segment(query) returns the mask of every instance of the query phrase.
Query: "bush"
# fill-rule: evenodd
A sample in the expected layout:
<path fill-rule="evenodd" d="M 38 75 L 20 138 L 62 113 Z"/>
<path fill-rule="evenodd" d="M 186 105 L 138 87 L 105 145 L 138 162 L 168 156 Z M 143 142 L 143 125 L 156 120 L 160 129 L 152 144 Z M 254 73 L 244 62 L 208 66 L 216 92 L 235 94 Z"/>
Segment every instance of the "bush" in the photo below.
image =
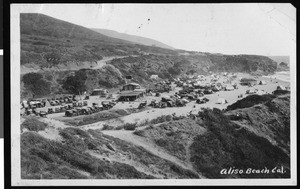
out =
<path fill-rule="evenodd" d="M 62 88 L 68 91 L 69 93 L 74 94 L 79 94 L 86 90 L 86 86 L 85 83 L 87 78 L 87 74 L 86 74 L 85 70 L 80 70 L 76 72 L 75 73 L 74 77 L 73 75 L 69 76 L 63 81 Z"/>
<path fill-rule="evenodd" d="M 25 129 L 25 128 L 29 130 L 30 131 L 36 131 L 36 132 L 40 131 L 45 130 L 48 125 L 45 123 L 40 121 L 36 118 L 32 117 L 28 118 L 21 124 L 21 129 Z"/>
<path fill-rule="evenodd" d="M 135 130 L 133 133 L 133 134 L 144 137 L 145 135 L 145 131 L 143 130 Z"/>
<path fill-rule="evenodd" d="M 124 129 L 124 125 L 120 125 L 120 126 L 115 127 L 115 130 L 120 130 Z"/>
<path fill-rule="evenodd" d="M 127 123 L 123 126 L 125 130 L 135 130 L 137 126 L 137 123 Z"/>
<path fill-rule="evenodd" d="M 43 79 L 43 75 L 38 73 L 26 73 L 22 78 L 23 84 L 24 82 L 24 87 L 28 90 L 34 95 L 39 96 L 43 96 L 51 93 L 50 86 L 50 82 L 46 81 L 48 80 Z"/>
<path fill-rule="evenodd" d="M 105 124 L 104 123 L 102 130 L 113 130 L 114 128 L 115 127 Z"/>

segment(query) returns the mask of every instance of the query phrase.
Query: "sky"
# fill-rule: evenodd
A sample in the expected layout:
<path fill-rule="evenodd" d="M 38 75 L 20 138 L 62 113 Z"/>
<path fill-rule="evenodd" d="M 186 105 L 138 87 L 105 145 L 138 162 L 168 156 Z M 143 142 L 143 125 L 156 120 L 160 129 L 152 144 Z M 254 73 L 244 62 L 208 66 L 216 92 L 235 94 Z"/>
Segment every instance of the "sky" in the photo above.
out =
<path fill-rule="evenodd" d="M 22 12 L 33 12 L 43 14 L 89 28 L 100 28 L 114 30 L 118 32 L 145 37 L 157 40 L 175 48 L 194 51 L 229 54 L 256 54 L 269 56 L 274 55 L 289 55 L 291 50 L 296 48 L 296 9 L 290 4 L 273 4 L 243 3 L 240 4 L 40 4 L 29 4 L 21 6 Z"/>

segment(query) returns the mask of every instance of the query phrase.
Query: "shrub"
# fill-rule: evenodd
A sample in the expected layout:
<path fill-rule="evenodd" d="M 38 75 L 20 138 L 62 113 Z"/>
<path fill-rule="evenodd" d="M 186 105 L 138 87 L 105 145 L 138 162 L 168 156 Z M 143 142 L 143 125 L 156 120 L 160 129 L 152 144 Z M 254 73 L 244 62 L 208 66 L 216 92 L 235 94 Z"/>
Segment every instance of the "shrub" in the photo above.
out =
<path fill-rule="evenodd" d="M 136 130 L 132 133 L 139 136 L 143 136 L 141 137 L 145 136 L 145 131 L 143 130 Z"/>
<path fill-rule="evenodd" d="M 86 87 L 85 83 L 87 79 L 87 73 L 86 69 L 82 69 L 75 72 L 75 75 L 71 75 L 65 78 L 62 85 L 62 88 L 66 90 L 72 94 L 78 94 L 84 92 L 82 91 L 86 91 Z"/>
<path fill-rule="evenodd" d="M 136 126 L 137 128 L 137 123 L 127 123 L 124 125 L 124 129 L 127 130 L 135 130 Z"/>
<path fill-rule="evenodd" d="M 120 125 L 120 126 L 115 127 L 115 130 L 120 130 L 124 129 L 124 125 Z"/>
<path fill-rule="evenodd" d="M 24 82 L 24 87 L 28 90 L 34 95 L 39 96 L 47 95 L 47 94 L 51 93 L 50 86 L 50 82 L 49 82 L 44 79 L 43 80 L 43 75 L 38 73 L 26 73 L 22 78 L 23 84 Z"/>
<path fill-rule="evenodd" d="M 104 123 L 102 130 L 113 130 L 114 128 L 115 127 L 105 124 Z"/>
<path fill-rule="evenodd" d="M 45 130 L 45 129 L 48 125 L 45 123 L 40 121 L 36 118 L 32 117 L 28 118 L 21 124 L 21 129 L 24 129 L 25 128 L 29 130 L 30 131 L 36 131 L 36 132 L 40 131 Z"/>

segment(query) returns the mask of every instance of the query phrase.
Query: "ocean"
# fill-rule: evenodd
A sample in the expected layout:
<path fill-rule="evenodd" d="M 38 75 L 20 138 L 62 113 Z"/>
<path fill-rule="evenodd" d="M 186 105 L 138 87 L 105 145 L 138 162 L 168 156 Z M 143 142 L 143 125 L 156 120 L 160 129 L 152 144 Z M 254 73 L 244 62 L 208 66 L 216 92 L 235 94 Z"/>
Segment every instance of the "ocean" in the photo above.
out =
<path fill-rule="evenodd" d="M 276 72 L 275 74 L 268 76 L 262 76 L 265 77 L 275 79 L 282 80 L 280 81 L 290 82 L 290 72 L 288 71 L 283 71 L 279 72 Z"/>

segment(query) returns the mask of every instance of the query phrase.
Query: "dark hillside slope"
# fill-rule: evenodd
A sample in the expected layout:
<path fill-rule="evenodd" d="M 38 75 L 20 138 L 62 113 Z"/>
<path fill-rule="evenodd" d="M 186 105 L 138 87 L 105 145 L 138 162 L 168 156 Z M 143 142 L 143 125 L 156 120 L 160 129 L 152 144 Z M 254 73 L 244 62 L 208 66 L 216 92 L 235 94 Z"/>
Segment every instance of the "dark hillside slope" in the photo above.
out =
<path fill-rule="evenodd" d="M 87 28 L 54 18 L 42 14 L 32 13 L 21 13 L 20 18 L 20 22 L 21 34 L 30 35 L 34 35 L 51 37 L 56 38 L 67 38 L 81 40 L 95 40 L 99 42 L 114 43 L 131 43 L 128 41 L 122 40 L 109 37 L 93 31 Z"/>
<path fill-rule="evenodd" d="M 234 122 L 245 128 L 247 128 L 258 135 L 267 139 L 274 145 L 280 148 L 289 155 L 290 153 L 290 95 L 288 94 L 286 95 L 282 95 L 275 98 L 270 98 L 265 100 L 259 104 L 247 108 L 237 109 L 226 112 L 226 114 L 234 120 Z M 238 101 L 236 104 L 240 103 Z M 237 113 L 239 116 L 237 117 Z"/>
<path fill-rule="evenodd" d="M 217 71 L 242 72 L 266 74 L 267 73 L 273 73 L 276 71 L 277 67 L 277 63 L 269 58 L 264 56 L 252 55 L 220 55 L 207 53 L 207 55 L 213 65 L 210 68 L 211 71 Z"/>

